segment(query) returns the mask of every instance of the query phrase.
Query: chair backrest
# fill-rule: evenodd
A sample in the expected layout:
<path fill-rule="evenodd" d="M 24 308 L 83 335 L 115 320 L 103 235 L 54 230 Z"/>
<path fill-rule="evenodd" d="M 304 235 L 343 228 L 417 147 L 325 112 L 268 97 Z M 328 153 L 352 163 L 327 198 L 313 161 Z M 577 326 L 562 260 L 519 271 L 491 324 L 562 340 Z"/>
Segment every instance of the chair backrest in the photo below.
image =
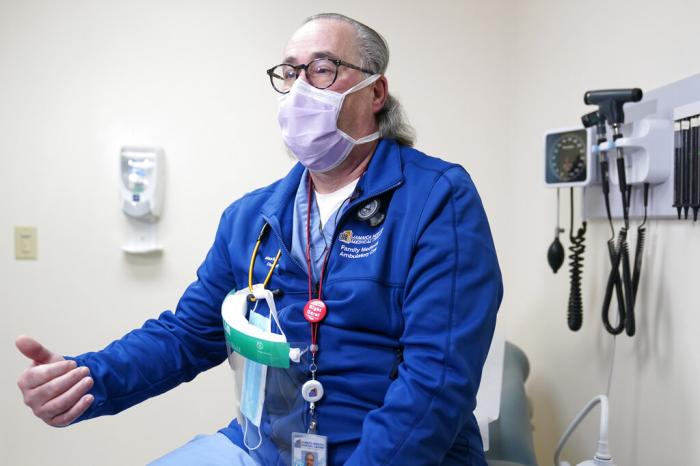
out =
<path fill-rule="evenodd" d="M 531 421 L 531 408 L 525 392 L 525 382 L 529 374 L 529 362 L 524 352 L 518 346 L 506 341 L 504 361 L 504 367 L 499 419 L 489 424 L 490 449 L 485 453 L 490 466 L 537 466 L 532 433 L 533 429 Z"/>

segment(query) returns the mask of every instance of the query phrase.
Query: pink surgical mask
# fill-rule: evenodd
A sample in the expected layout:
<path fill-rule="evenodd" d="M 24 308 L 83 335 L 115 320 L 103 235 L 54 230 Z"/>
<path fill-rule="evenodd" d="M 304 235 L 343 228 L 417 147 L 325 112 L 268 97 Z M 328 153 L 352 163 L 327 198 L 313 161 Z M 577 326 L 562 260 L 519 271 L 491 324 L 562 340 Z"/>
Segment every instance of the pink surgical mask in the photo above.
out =
<path fill-rule="evenodd" d="M 337 121 L 344 100 L 346 96 L 370 85 L 382 76 L 376 73 L 342 93 L 315 88 L 302 79 L 297 79 L 288 93 L 280 95 L 279 102 L 278 120 L 284 141 L 303 166 L 314 172 L 327 172 L 341 164 L 355 145 L 370 142 L 379 138 L 379 131 L 356 140 L 337 128 Z"/>

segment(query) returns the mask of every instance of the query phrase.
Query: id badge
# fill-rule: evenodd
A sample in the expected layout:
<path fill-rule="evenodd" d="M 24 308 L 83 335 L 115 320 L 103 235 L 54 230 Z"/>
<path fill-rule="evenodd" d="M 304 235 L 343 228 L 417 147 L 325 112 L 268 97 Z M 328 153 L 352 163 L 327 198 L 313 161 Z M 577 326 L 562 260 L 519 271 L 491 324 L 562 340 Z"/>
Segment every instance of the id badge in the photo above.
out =
<path fill-rule="evenodd" d="M 327 437 L 322 435 L 294 432 L 292 435 L 292 466 L 327 466 Z"/>

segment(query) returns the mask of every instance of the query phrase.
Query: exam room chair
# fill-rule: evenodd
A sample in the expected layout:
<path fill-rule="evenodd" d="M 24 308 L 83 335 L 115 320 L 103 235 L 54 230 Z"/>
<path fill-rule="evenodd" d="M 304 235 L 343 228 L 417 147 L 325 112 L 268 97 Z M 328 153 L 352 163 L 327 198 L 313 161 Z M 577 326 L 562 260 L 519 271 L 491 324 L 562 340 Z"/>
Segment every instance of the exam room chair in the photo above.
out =
<path fill-rule="evenodd" d="M 489 466 L 537 466 L 533 441 L 530 405 L 525 392 L 525 382 L 529 374 L 529 362 L 524 352 L 518 346 L 506 341 L 504 357 L 504 367 L 500 405 L 500 414 L 497 420 L 489 424 L 489 438 L 490 447 L 486 454 L 487 461 Z"/>

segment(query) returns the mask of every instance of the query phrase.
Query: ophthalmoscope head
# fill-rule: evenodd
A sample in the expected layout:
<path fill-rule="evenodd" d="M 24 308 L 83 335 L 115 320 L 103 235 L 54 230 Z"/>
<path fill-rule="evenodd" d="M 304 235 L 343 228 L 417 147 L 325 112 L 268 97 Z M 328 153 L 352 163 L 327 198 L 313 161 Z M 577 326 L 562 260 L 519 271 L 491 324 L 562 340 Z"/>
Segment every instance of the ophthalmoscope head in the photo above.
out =
<path fill-rule="evenodd" d="M 612 125 L 616 126 L 622 124 L 624 121 L 623 105 L 628 102 L 637 102 L 641 100 L 643 96 L 642 90 L 638 88 L 632 88 L 628 89 L 612 89 L 589 91 L 584 94 L 584 102 L 588 105 L 598 105 L 601 116 Z"/>

